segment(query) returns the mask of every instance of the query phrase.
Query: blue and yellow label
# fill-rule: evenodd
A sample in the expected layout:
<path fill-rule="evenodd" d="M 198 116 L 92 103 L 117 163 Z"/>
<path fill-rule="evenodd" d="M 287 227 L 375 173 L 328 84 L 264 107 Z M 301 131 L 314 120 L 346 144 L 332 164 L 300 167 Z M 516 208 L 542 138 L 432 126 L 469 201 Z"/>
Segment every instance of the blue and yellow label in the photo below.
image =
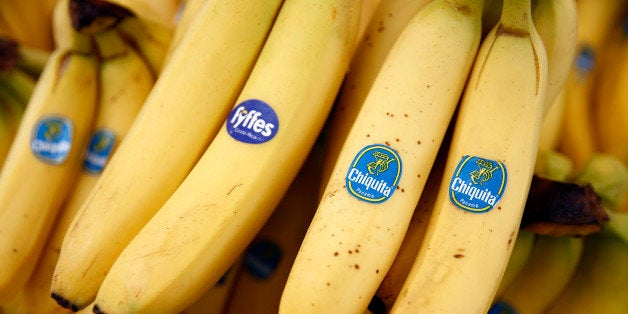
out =
<path fill-rule="evenodd" d="M 500 162 L 473 156 L 464 156 L 459 163 L 452 176 L 449 187 L 449 193 L 451 202 L 458 207 L 465 210 L 473 212 L 485 212 L 490 210 L 495 206 L 502 196 L 506 187 L 507 179 L 507 172 L 504 164 Z"/>
<path fill-rule="evenodd" d="M 245 255 L 244 264 L 245 269 L 255 277 L 265 280 L 271 277 L 275 272 L 282 258 L 282 248 L 276 243 L 269 240 L 261 240 L 251 244 Z"/>
<path fill-rule="evenodd" d="M 35 157 L 45 162 L 52 164 L 61 164 L 66 160 L 71 150 L 73 133 L 73 124 L 68 118 L 61 116 L 49 116 L 41 119 L 36 123 L 33 129 L 31 139 L 31 150 Z"/>
<path fill-rule="evenodd" d="M 401 160 L 397 152 L 391 148 L 387 146 L 379 144 L 374 144 L 362 148 L 355 156 L 349 168 L 345 179 L 346 183 L 346 187 L 349 193 L 360 200 L 372 203 L 380 203 L 389 199 L 395 191 L 401 176 L 402 168 Z"/>
<path fill-rule="evenodd" d="M 263 101 L 256 99 L 248 99 L 235 106 L 228 116 L 226 123 L 226 128 L 229 134 L 235 139 L 242 142 L 253 144 L 260 144 L 271 140 L 277 134 L 279 126 L 278 118 L 272 107 Z"/>
<path fill-rule="evenodd" d="M 92 135 L 84 161 L 84 169 L 89 172 L 96 173 L 100 173 L 102 172 L 112 153 L 116 138 L 114 133 L 105 129 L 99 129 Z"/>

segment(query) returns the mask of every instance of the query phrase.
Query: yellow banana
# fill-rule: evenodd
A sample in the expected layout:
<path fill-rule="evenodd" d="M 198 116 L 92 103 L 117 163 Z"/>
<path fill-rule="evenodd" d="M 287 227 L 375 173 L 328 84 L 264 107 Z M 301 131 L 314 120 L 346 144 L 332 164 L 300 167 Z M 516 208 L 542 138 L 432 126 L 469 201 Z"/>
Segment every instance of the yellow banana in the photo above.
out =
<path fill-rule="evenodd" d="M 51 294 L 64 306 L 75 309 L 81 309 L 91 303 L 105 275 L 122 250 L 176 189 L 196 162 L 225 119 L 252 67 L 282 1 L 276 0 L 252 1 L 212 0 L 198 12 L 197 18 L 160 75 L 124 140 L 110 160 L 90 196 L 79 210 L 65 237 L 51 286 Z"/>
<path fill-rule="evenodd" d="M 403 240 L 396 255 L 394 260 L 379 286 L 373 298 L 369 304 L 368 309 L 374 313 L 383 313 L 389 311 L 398 295 L 410 269 L 414 260 L 417 255 L 429 221 L 432 210 L 442 178 L 448 145 L 451 137 L 451 129 L 448 129 L 426 182 L 418 203 L 414 211 Z"/>
<path fill-rule="evenodd" d="M 561 91 L 564 89 L 564 85 L 575 57 L 577 39 L 578 19 L 575 0 L 554 0 L 550 1 L 542 0 L 533 0 L 533 8 L 532 15 L 535 26 L 544 44 L 548 61 L 548 79 L 546 97 L 546 112 L 551 109 Z"/>
<path fill-rule="evenodd" d="M 51 26 L 53 1 L 47 0 L 38 1 L 36 0 L 27 1 L 13 0 L 4 0 L 0 2 L 0 27 L 5 28 L 10 33 L 12 38 L 21 44 L 30 47 L 51 51 L 54 47 L 53 43 Z"/>
<path fill-rule="evenodd" d="M 597 78 L 592 112 L 594 121 L 595 139 L 601 152 L 614 155 L 628 165 L 628 93 L 625 89 L 628 85 L 628 25 L 628 18 L 624 18 L 623 24 L 618 28 L 622 29 L 610 39 L 611 43 L 602 53 L 603 63 Z"/>
<path fill-rule="evenodd" d="M 565 83 L 566 101 L 563 120 L 565 121 L 560 137 L 559 150 L 573 160 L 576 170 L 579 171 L 588 160 L 597 149 L 594 136 L 595 132 L 593 125 L 592 106 L 594 79 L 599 68 L 598 63 L 603 45 L 608 38 L 613 28 L 621 18 L 622 13 L 628 2 L 621 0 L 577 0 L 578 28 L 576 59 Z"/>
<path fill-rule="evenodd" d="M 189 306 L 180 313 L 182 314 L 219 314 L 226 313 L 226 309 L 232 295 L 237 278 L 242 270 L 243 259 L 241 256 L 220 278 L 213 286 L 203 293 L 201 297 L 196 300 Z M 249 307 L 249 310 L 254 309 L 257 314 L 259 309 L 253 307 Z"/>
<path fill-rule="evenodd" d="M 340 92 L 339 97 L 332 111 L 327 129 L 327 143 L 322 182 L 327 182 L 343 143 L 378 72 L 390 49 L 400 34 L 414 15 L 430 1 L 427 0 L 386 0 L 380 2 L 363 32 L 361 40 L 358 44 L 352 58 L 351 64 Z M 322 183 L 321 188 L 326 187 Z"/>
<path fill-rule="evenodd" d="M 566 101 L 565 88 L 563 88 L 556 97 L 553 103 L 546 109 L 541 128 L 539 142 L 539 153 L 549 151 L 555 151 L 558 149 L 560 141 L 561 131 L 563 127 L 562 123 L 569 123 L 564 121 L 564 113 Z"/>
<path fill-rule="evenodd" d="M 14 296 L 25 283 L 34 268 L 48 233 L 76 174 L 84 145 L 87 140 L 97 102 L 98 62 L 94 56 L 72 51 L 56 50 L 50 58 L 28 104 L 15 138 L 1 172 L 0 179 L 0 263 L 3 270 L 0 274 L 0 304 Z"/>
<path fill-rule="evenodd" d="M 168 48 L 168 55 L 172 53 L 172 50 L 177 46 L 181 39 L 187 31 L 189 25 L 194 18 L 199 9 L 203 4 L 206 0 L 183 0 L 179 9 L 172 36 L 171 43 Z"/>
<path fill-rule="evenodd" d="M 582 255 L 583 243 L 583 238 L 563 236 L 538 235 L 530 257 L 518 276 L 489 312 L 497 314 L 502 312 L 527 314 L 544 313 L 548 308 L 566 288 L 573 275 Z"/>
<path fill-rule="evenodd" d="M 462 313 L 486 313 L 493 299 L 507 264 L 518 230 L 534 169 L 547 83 L 547 60 L 544 47 L 532 21 L 530 0 L 504 0 L 500 20 L 483 41 L 463 96 L 455 124 L 443 180 L 421 248 L 391 313 L 427 312 Z"/>
<path fill-rule="evenodd" d="M 254 68 L 225 123 L 194 168 L 175 192 L 122 252 L 111 268 L 98 292 L 94 308 L 96 313 L 135 312 L 174 312 L 186 306 L 202 292 L 215 283 L 252 240 L 277 205 L 301 166 L 316 139 L 332 105 L 349 63 L 359 21 L 359 1 L 340 0 L 317 2 L 306 0 L 287 0 L 283 5 Z"/>
<path fill-rule="evenodd" d="M 171 27 L 174 25 L 177 12 L 182 0 L 104 0 L 104 2 L 108 2 L 126 8 L 132 12 L 140 19 L 160 24 Z"/>
<path fill-rule="evenodd" d="M 124 137 L 152 87 L 155 79 L 150 68 L 136 51 L 121 40 L 114 29 L 95 36 L 95 40 L 98 47 L 101 60 L 99 87 L 99 107 L 92 131 L 92 136 L 83 159 L 82 170 L 72 187 L 72 191 L 62 207 L 60 214 L 48 238 L 36 268 L 20 294 L 20 313 L 50 313 L 61 308 L 50 296 L 50 288 L 52 277 L 64 236 L 74 216 L 95 185 L 108 160 Z"/>
<path fill-rule="evenodd" d="M 320 179 L 320 171 L 324 155 L 322 140 L 318 140 L 315 144 L 306 160 L 281 201 L 268 220 L 244 253 L 244 266 L 236 280 L 234 290 L 225 313 L 236 314 L 242 314 L 249 313 L 252 309 L 259 314 L 265 313 L 270 314 L 277 313 L 280 297 L 291 267 L 307 228 L 316 209 Z"/>
<path fill-rule="evenodd" d="M 482 1 L 452 1 L 434 0 L 418 12 L 400 35 L 388 54 L 344 142 L 315 215 L 296 258 L 284 290 L 280 306 L 280 313 L 335 311 L 346 313 L 364 312 L 393 261 L 401 243 L 453 114 L 457 105 L 480 42 Z"/>
<path fill-rule="evenodd" d="M 160 74 L 165 64 L 173 35 L 173 29 L 162 24 L 156 23 L 149 20 L 144 20 L 134 17 L 129 17 L 124 19 L 118 24 L 117 29 L 120 34 L 125 37 L 127 41 L 133 43 L 149 65 L 150 65 L 154 73 Z"/>

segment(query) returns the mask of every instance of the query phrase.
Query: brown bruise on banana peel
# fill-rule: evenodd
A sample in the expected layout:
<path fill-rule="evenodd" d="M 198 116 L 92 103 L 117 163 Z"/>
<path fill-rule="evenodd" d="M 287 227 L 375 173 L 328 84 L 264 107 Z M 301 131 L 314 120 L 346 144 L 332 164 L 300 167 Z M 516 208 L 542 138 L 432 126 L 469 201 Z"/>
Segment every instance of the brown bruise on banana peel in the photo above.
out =
<path fill-rule="evenodd" d="M 536 49 L 535 45 L 533 45 L 530 33 L 527 30 L 508 27 L 500 23 L 497 27 L 496 35 L 489 49 L 487 56 L 491 53 L 494 44 L 497 39 L 501 36 L 507 36 L 523 38 L 527 38 L 530 42 L 533 52 L 535 63 L 536 82 L 535 89 L 535 95 L 538 95 L 540 88 L 540 80 L 541 73 L 539 60 L 538 53 Z M 479 79 L 482 75 L 486 61 L 490 58 L 486 57 L 483 61 L 478 78 L 476 81 L 476 88 L 480 80 Z"/>

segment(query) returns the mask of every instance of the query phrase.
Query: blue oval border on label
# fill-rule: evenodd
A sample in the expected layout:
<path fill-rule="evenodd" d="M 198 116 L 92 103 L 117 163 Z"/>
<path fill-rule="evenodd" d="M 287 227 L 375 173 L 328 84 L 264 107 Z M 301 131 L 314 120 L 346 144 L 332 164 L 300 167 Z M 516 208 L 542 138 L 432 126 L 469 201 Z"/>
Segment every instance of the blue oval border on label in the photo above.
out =
<path fill-rule="evenodd" d="M 231 137 L 242 142 L 252 144 L 259 144 L 267 142 L 274 138 L 279 129 L 279 120 L 273 108 L 265 102 L 258 99 L 248 99 L 235 106 L 229 114 L 226 121 L 226 128 Z"/>
<path fill-rule="evenodd" d="M 116 136 L 112 131 L 105 129 L 99 129 L 93 134 L 88 147 L 88 150 L 84 159 L 84 169 L 89 172 L 94 173 L 101 173 L 106 165 L 111 155 L 116 140 Z"/>
<path fill-rule="evenodd" d="M 61 164 L 66 160 L 70 153 L 72 147 L 73 133 L 73 125 L 71 120 L 63 116 L 48 116 L 40 119 L 35 125 L 32 132 L 30 145 L 31 151 L 37 159 L 50 164 Z"/>
<path fill-rule="evenodd" d="M 381 203 L 386 201 L 392 196 L 396 189 L 401 176 L 402 168 L 402 163 L 399 154 L 393 149 L 388 146 L 380 144 L 373 144 L 364 147 L 355 156 L 349 168 L 345 177 L 346 188 L 349 193 L 360 200 L 372 203 Z"/>
<path fill-rule="evenodd" d="M 499 202 L 506 188 L 507 182 L 507 171 L 505 165 L 501 162 L 475 156 L 467 156 L 462 157 L 455 170 L 449 183 L 449 191 L 450 201 L 456 206 L 464 210 L 477 213 L 481 213 L 489 211 Z"/>

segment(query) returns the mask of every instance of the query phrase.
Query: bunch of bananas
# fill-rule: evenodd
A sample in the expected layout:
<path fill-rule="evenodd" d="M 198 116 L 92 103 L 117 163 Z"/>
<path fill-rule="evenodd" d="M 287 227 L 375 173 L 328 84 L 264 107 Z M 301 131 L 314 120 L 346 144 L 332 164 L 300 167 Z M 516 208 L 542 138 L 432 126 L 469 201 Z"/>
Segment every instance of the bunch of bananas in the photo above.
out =
<path fill-rule="evenodd" d="M 437 313 L 545 313 L 575 313 L 594 309 L 625 314 L 628 306 L 619 295 L 628 293 L 628 213 L 628 102 L 624 97 L 627 77 L 625 0 L 56 0 L 48 12 L 38 33 L 52 42 L 36 45 L 17 35 L 29 31 L 17 23 L 18 9 L 2 3 L 0 35 L 12 40 L 0 41 L 0 65 L 1 137 L 0 208 L 0 314 L 9 313 Z M 533 192 L 536 176 L 591 187 L 607 216 L 578 237 L 542 233 L 524 224 L 527 205 L 540 202 Z M 597 304 L 582 295 L 592 287 Z M 541 297 L 533 283 L 550 289 Z"/>

